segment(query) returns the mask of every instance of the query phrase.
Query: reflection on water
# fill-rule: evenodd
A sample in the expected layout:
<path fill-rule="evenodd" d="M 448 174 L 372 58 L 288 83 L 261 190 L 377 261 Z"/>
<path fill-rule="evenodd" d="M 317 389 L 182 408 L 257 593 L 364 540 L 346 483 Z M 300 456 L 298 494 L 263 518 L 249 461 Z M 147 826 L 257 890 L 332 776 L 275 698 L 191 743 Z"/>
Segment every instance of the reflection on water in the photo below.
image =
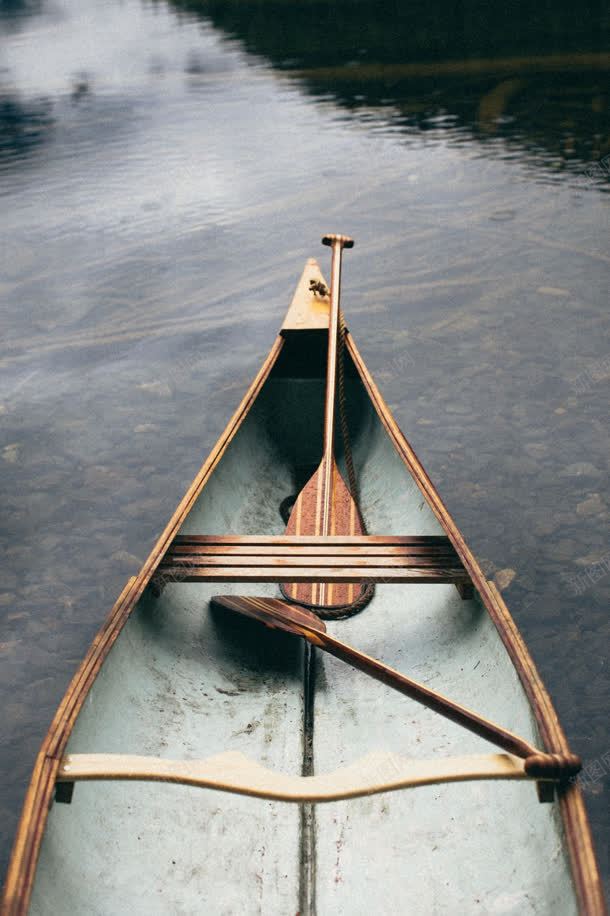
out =
<path fill-rule="evenodd" d="M 607 102 L 610 26 L 597 3 L 521 3 L 517 17 L 513 7 L 481 2 L 441 3 L 341 2 L 328 6 L 315 0 L 294 5 L 283 2 L 244 3 L 235 0 L 173 0 L 176 7 L 200 12 L 226 33 L 239 39 L 250 52 L 264 56 L 281 72 L 293 75 L 316 99 L 331 99 L 370 128 L 391 128 L 415 143 L 444 132 L 456 143 L 477 141 L 486 153 L 508 156 L 513 148 L 532 165 L 547 168 L 552 176 L 567 169 L 582 174 L 584 164 L 598 161 L 610 148 Z M 605 189 L 608 176 L 594 169 L 590 174 Z"/>
<path fill-rule="evenodd" d="M 135 572 L 267 351 L 306 257 L 317 254 L 320 233 L 335 228 L 357 237 L 345 266 L 345 310 L 369 366 L 476 553 L 502 586 L 557 704 L 574 747 L 592 762 L 607 754 L 607 670 L 603 641 L 610 582 L 607 572 L 607 345 L 608 215 L 607 25 L 593 4 L 490 8 L 490 4 L 148 2 L 137 0 L 15 0 L 0 5 L 0 283 L 3 325 L 0 346 L 0 468 L 2 472 L 0 691 L 3 781 L 0 794 L 5 859 L 34 753 L 69 677 L 128 574 Z M 607 861 L 607 773 L 598 773 L 585 787 L 604 868 Z"/>
<path fill-rule="evenodd" d="M 35 100 L 31 102 L 24 102 L 18 97 L 6 92 L 0 98 L 0 161 L 16 159 L 20 161 L 24 160 L 33 149 L 44 141 L 47 134 L 52 127 L 53 121 L 51 114 L 51 102 L 42 100 Z"/>

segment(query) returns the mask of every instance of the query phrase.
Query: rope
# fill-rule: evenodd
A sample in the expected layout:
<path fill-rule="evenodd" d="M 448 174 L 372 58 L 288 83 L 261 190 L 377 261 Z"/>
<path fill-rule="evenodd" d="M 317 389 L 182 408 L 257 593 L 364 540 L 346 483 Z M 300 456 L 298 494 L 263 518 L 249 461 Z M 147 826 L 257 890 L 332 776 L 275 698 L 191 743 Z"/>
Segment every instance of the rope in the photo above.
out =
<path fill-rule="evenodd" d="M 368 534 L 359 504 L 357 482 L 352 453 L 347 418 L 345 384 L 345 348 L 347 331 L 342 310 L 339 314 L 337 393 L 339 406 L 339 422 L 343 444 L 345 461 L 348 478 L 348 488 L 357 508 L 363 533 Z M 314 611 L 323 619 L 343 619 L 353 616 L 361 611 L 370 603 L 375 593 L 375 583 L 366 583 L 361 589 L 359 597 L 350 604 L 342 605 L 319 605 L 298 600 L 288 595 L 281 583 L 280 589 L 284 598 L 289 602 Z M 287 500 L 283 500 L 281 510 Z M 296 497 L 289 497 L 293 502 Z"/>
<path fill-rule="evenodd" d="M 357 497 L 357 483 L 353 460 L 347 419 L 345 385 L 344 354 L 347 331 L 342 310 L 339 314 L 338 370 L 338 381 L 339 420 L 344 450 L 344 455 L 348 477 L 348 482 L 350 493 L 356 504 L 364 534 L 367 533 L 363 519 L 361 514 Z"/>

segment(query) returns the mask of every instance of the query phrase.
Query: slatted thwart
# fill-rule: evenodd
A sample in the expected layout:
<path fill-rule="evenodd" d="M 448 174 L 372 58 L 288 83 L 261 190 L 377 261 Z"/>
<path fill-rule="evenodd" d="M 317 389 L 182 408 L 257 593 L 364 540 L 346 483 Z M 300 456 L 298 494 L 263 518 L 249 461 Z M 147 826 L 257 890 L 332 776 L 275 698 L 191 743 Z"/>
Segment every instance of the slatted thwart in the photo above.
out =
<path fill-rule="evenodd" d="M 155 579 L 157 586 L 179 581 L 304 582 L 453 583 L 464 597 L 470 586 L 470 578 L 451 542 L 446 536 L 332 536 L 325 537 L 295 536 L 246 536 L 187 535 L 176 537 L 159 565 Z"/>

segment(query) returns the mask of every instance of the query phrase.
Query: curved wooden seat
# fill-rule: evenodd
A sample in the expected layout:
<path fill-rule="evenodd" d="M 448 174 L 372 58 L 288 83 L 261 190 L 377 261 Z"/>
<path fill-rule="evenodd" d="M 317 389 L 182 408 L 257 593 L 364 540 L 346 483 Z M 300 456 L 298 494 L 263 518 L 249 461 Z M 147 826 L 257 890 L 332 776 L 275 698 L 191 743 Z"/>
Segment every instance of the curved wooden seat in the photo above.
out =
<path fill-rule="evenodd" d="M 58 772 L 58 782 L 69 783 L 84 780 L 124 780 L 170 782 L 273 800 L 300 803 L 328 802 L 370 795 L 430 784 L 485 779 L 532 779 L 526 774 L 523 760 L 506 753 L 420 760 L 407 758 L 390 752 L 374 752 L 349 765 L 331 772 L 306 777 L 272 771 L 238 752 L 226 752 L 201 760 L 172 760 L 155 757 L 107 754 L 75 754 L 64 757 Z"/>

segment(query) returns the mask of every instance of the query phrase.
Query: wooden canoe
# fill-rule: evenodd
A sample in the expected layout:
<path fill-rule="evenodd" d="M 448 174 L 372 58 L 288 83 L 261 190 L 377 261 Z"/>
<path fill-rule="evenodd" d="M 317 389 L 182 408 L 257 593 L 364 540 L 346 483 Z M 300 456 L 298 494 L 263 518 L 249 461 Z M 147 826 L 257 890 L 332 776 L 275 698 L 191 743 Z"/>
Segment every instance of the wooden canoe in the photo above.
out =
<path fill-rule="evenodd" d="M 542 803 L 520 760 L 377 681 L 285 633 L 215 611 L 209 603 L 215 593 L 278 596 L 278 582 L 308 581 L 314 571 L 327 582 L 376 581 L 375 598 L 359 615 L 328 623 L 328 632 L 506 727 L 549 753 L 568 754 L 566 739 L 541 680 L 499 592 L 486 578 L 386 405 L 349 334 L 346 340 L 346 399 L 361 506 L 370 539 L 286 540 L 279 508 L 320 459 L 329 301 L 309 289 L 310 281 L 323 282 L 317 262 L 308 261 L 280 334 L 239 407 L 137 576 L 128 582 L 69 687 L 36 760 L 9 866 L 2 907 L 4 915 L 73 913 L 340 914 L 397 913 L 602 914 L 604 904 L 586 813 L 576 780 L 537 786 L 550 802 Z"/>

